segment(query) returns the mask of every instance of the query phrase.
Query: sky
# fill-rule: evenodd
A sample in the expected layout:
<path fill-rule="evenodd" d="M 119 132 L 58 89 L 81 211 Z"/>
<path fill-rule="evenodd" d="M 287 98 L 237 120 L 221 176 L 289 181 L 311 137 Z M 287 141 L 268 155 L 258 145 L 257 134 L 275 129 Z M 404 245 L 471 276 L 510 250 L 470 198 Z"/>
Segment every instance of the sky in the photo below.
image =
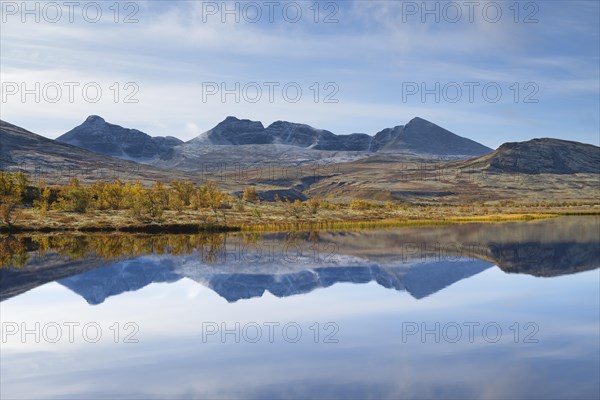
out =
<path fill-rule="evenodd" d="M 88 115 L 100 115 L 109 122 L 157 136 L 172 135 L 186 141 L 215 126 L 228 116 L 262 121 L 265 126 L 277 120 L 300 122 L 338 134 L 361 133 L 374 134 L 387 127 L 403 125 L 418 115 L 455 133 L 494 148 L 506 142 L 552 137 L 600 145 L 600 1 L 319 1 L 264 1 L 94 1 L 0 1 L 0 45 L 1 119 L 53 139 L 83 122 Z"/>

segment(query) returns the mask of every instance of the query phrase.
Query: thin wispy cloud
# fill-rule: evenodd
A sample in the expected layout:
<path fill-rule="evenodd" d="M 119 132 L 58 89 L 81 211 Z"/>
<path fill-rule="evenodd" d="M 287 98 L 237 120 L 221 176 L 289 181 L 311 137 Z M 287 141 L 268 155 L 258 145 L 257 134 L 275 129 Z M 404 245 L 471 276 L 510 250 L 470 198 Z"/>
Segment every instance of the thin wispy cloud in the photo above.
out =
<path fill-rule="evenodd" d="M 487 2 L 480 2 L 470 23 L 466 8 L 459 22 L 450 22 L 443 14 L 438 23 L 432 15 L 413 14 L 406 2 L 366 1 L 338 2 L 335 8 L 321 10 L 316 24 L 309 3 L 299 3 L 304 13 L 300 22 L 290 23 L 277 11 L 271 23 L 265 9 L 259 23 L 236 22 L 233 15 L 207 15 L 206 2 L 149 2 L 137 3 L 136 24 L 113 23 L 109 12 L 95 25 L 76 17 L 73 24 L 64 18 L 58 23 L 21 23 L 19 16 L 5 15 L 1 30 L 1 79 L 3 83 L 98 82 L 103 88 L 134 81 L 139 86 L 138 103 L 124 104 L 104 97 L 98 103 L 61 101 L 56 103 L 24 101 L 13 95 L 2 104 L 2 119 L 54 137 L 80 123 L 89 114 L 101 114 L 107 119 L 157 135 L 169 134 L 188 140 L 193 133 L 209 129 L 228 115 L 267 121 L 280 119 L 303 122 L 338 133 L 371 132 L 402 123 L 417 115 L 452 129 L 457 133 L 494 147 L 506 140 L 524 140 L 542 136 L 559 137 L 597 144 L 600 125 L 597 114 L 600 79 L 598 75 L 598 4 L 594 2 L 539 2 L 536 9 L 526 9 L 523 2 L 518 16 L 503 3 L 501 19 L 492 23 L 480 14 Z M 502 98 L 497 102 L 486 101 L 478 87 L 474 101 L 468 101 L 466 91 L 457 103 L 433 96 L 403 96 L 406 82 L 413 82 L 430 89 L 450 83 L 478 82 L 481 87 L 490 82 L 503 86 Z M 255 103 L 229 95 L 224 102 L 218 94 L 203 102 L 203 85 L 206 81 L 225 85 L 226 90 L 254 82 L 263 87 L 263 99 Z M 268 89 L 262 84 L 274 81 L 282 86 L 293 81 L 303 89 L 298 103 L 286 102 L 279 90 L 273 102 L 265 101 Z M 329 82 L 337 84 L 336 104 L 323 104 L 324 85 Z M 532 81 L 538 86 L 535 104 L 522 102 L 528 93 L 524 86 Z M 338 23 L 321 23 L 331 12 Z M 216 2 L 217 6 L 235 8 L 235 2 Z M 586 111 L 596 118 L 581 119 L 577 116 Z M 538 23 L 523 23 L 523 19 L 530 16 Z M 508 115 L 521 116 L 504 122 Z M 315 100 L 315 82 L 320 91 Z M 439 2 L 441 10 L 448 2 Z"/>

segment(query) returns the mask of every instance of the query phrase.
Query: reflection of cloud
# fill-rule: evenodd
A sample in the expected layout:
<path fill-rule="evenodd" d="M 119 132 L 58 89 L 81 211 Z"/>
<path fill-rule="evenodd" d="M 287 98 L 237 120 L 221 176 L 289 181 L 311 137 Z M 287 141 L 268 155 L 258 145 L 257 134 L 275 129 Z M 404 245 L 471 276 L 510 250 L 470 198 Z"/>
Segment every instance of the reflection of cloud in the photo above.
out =
<path fill-rule="evenodd" d="M 49 284 L 1 304 L 3 321 L 95 321 L 106 328 L 116 321 L 133 321 L 140 325 L 139 344 L 114 344 L 109 331 L 101 343 L 24 344 L 14 343 L 3 344 L 2 365 L 2 398 L 18 397 L 15 393 L 27 393 L 29 397 L 179 397 L 277 397 L 310 398 L 325 394 L 329 397 L 373 394 L 377 398 L 501 398 L 594 397 L 598 390 L 597 270 L 560 278 L 542 279 L 503 273 L 495 268 L 464 281 L 422 301 L 415 301 L 371 283 L 366 285 L 336 285 L 327 290 L 281 299 L 266 294 L 262 298 L 231 304 L 191 280 L 183 279 L 171 284 L 152 284 L 136 292 L 110 298 L 99 306 L 90 307 L 58 284 Z M 202 322 L 226 322 L 230 327 L 236 322 L 296 321 L 306 330 L 304 340 L 298 344 L 262 342 L 255 344 L 213 341 L 201 343 Z M 426 321 L 431 327 L 434 322 L 497 321 L 505 333 L 500 343 L 490 344 L 479 338 L 474 344 L 464 340 L 457 343 L 402 343 L 400 326 L 405 321 Z M 314 344 L 308 327 L 314 322 L 335 321 L 339 326 L 339 344 Z M 534 320 L 540 327 L 536 344 L 514 343 L 510 325 Z M 516 310 L 505 308 L 508 301 L 527 295 L 531 297 Z"/>
<path fill-rule="evenodd" d="M 400 316 L 392 312 L 374 318 L 351 318 L 340 324 L 340 343 L 333 346 L 308 342 L 293 344 L 279 342 L 258 344 L 201 342 L 199 337 L 180 330 L 168 340 L 147 334 L 140 344 L 125 348 L 119 345 L 88 347 L 47 353 L 12 353 L 2 359 L 3 365 L 12 365 L 10 369 L 3 369 L 3 397 L 21 391 L 35 397 L 42 393 L 46 396 L 64 397 L 66 393 L 78 398 L 120 396 L 124 393 L 145 398 L 186 396 L 196 398 L 308 398 L 321 397 L 434 398 L 546 398 L 553 397 L 590 398 L 597 394 L 597 354 L 591 352 L 588 343 L 573 343 L 574 356 L 557 362 L 555 357 L 543 354 L 553 345 L 546 340 L 535 347 L 514 343 L 477 346 L 467 344 L 403 344 L 384 320 Z M 565 333 L 558 330 L 547 333 L 546 339 L 559 338 Z M 24 366 L 33 364 L 44 366 L 40 370 L 33 370 Z M 424 314 L 415 309 L 415 313 L 426 319 L 431 317 L 431 313 Z M 523 350 L 530 353 L 532 357 L 522 357 Z M 36 385 L 30 386 L 31 379 L 35 379 Z M 288 313 L 295 311 L 288 306 Z"/>

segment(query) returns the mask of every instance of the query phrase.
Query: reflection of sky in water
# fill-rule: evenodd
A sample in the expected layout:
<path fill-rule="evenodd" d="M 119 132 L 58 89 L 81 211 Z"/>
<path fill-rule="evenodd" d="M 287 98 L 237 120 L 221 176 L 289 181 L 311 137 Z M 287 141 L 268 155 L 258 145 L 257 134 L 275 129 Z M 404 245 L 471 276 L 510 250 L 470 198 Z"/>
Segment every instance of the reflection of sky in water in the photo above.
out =
<path fill-rule="evenodd" d="M 186 278 L 170 284 L 158 283 L 108 298 L 99 305 L 89 306 L 84 299 L 57 283 L 50 283 L 0 304 L 2 321 L 33 322 L 95 321 L 102 327 L 105 336 L 96 344 L 84 343 L 78 334 L 74 343 L 20 343 L 12 338 L 2 346 L 2 398 L 95 397 L 145 398 L 152 397 L 251 397 L 255 398 L 344 397 L 430 398 L 434 397 L 523 398 L 593 398 L 599 396 L 599 293 L 600 269 L 554 278 L 535 278 L 527 275 L 507 274 L 496 268 L 491 268 L 420 300 L 413 299 L 409 293 L 385 288 L 374 282 L 359 285 L 340 283 L 302 295 L 278 298 L 267 292 L 261 297 L 229 303 L 212 290 Z M 236 323 L 297 322 L 303 330 L 303 337 L 298 343 L 287 343 L 276 329 L 274 344 L 264 338 L 257 343 L 235 343 L 231 335 L 223 345 L 218 336 L 209 337 L 207 343 L 202 343 L 202 324 L 208 322 L 227 323 L 230 328 Z M 408 322 L 440 323 L 497 322 L 504 331 L 498 343 L 486 343 L 477 327 L 474 344 L 466 336 L 456 343 L 435 343 L 431 334 L 426 344 L 416 336 L 402 342 L 402 324 Z M 139 325 L 138 344 L 113 343 L 109 328 L 115 321 L 123 324 L 129 320 Z M 539 326 L 538 343 L 514 343 L 510 325 L 520 323 L 534 322 Z M 314 343 L 310 327 L 315 321 L 322 325 L 330 320 L 338 325 L 337 343 Z"/>

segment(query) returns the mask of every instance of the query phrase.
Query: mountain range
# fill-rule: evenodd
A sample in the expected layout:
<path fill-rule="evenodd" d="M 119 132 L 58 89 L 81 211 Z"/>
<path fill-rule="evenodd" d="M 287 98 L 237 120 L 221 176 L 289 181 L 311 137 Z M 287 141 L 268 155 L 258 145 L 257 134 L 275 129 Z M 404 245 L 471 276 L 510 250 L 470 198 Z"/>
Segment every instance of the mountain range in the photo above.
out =
<path fill-rule="evenodd" d="M 382 151 L 411 153 L 433 155 L 473 156 L 490 153 L 491 149 L 476 142 L 459 136 L 430 122 L 418 117 L 414 118 L 407 124 L 385 129 L 372 136 L 364 133 L 357 133 L 346 135 L 337 135 L 327 130 L 317 129 L 305 124 L 295 123 L 284 121 L 277 121 L 265 128 L 259 121 L 241 120 L 230 116 L 210 130 L 186 143 L 190 145 L 235 145 L 274 144 L 287 145 L 318 150 L 336 151 L 377 152 Z"/>
<path fill-rule="evenodd" d="M 406 153 L 433 156 L 450 156 L 463 158 L 491 153 L 491 149 L 476 142 L 459 136 L 428 121 L 417 117 L 413 119 L 407 124 L 385 129 L 372 136 L 364 133 L 357 133 L 346 135 L 338 135 L 326 130 L 313 128 L 309 125 L 284 121 L 277 121 L 265 128 L 261 122 L 238 118 L 230 116 L 208 131 L 185 143 L 173 137 L 153 137 L 138 130 L 125 128 L 106 122 L 102 117 L 91 115 L 81 124 L 58 138 L 56 140 L 102 154 L 129 160 L 146 161 L 153 159 L 171 160 L 191 151 L 200 151 L 202 147 L 221 146 L 270 145 L 281 145 L 313 150 L 372 153 L 381 152 Z"/>
<path fill-rule="evenodd" d="M 88 303 L 94 305 L 102 303 L 106 298 L 126 292 L 138 290 L 152 283 L 163 282 L 170 283 L 186 278 L 207 286 L 229 302 L 263 296 L 266 291 L 279 298 L 312 292 L 317 289 L 329 287 L 337 283 L 347 283 L 362 284 L 373 281 L 386 288 L 409 292 L 416 300 L 429 296 L 456 282 L 470 277 L 493 266 L 487 262 L 468 260 L 438 264 L 417 264 L 410 266 L 400 266 L 356 265 L 352 266 L 316 267 L 281 273 L 276 265 L 265 266 L 261 269 L 251 271 L 238 265 L 235 271 L 223 271 L 212 266 L 201 265 L 197 261 L 197 257 L 175 260 L 169 257 L 144 257 L 97 268 L 81 274 L 59 280 L 59 283 L 85 298 Z"/>
<path fill-rule="evenodd" d="M 198 184 L 210 179 L 217 181 L 222 188 L 231 192 L 241 191 L 246 185 L 255 185 L 260 197 L 267 201 L 273 199 L 275 194 L 292 199 L 319 196 L 347 200 L 355 198 L 417 202 L 441 201 L 462 203 L 509 199 L 523 201 L 595 201 L 599 198 L 600 147 L 564 140 L 546 138 L 514 143 L 506 143 L 494 150 L 450 132 L 421 118 L 414 118 L 406 124 L 383 130 L 372 136 L 365 134 L 336 135 L 331 132 L 296 123 L 277 121 L 265 128 L 261 122 L 228 117 L 212 129 L 187 142 L 171 137 L 152 137 L 138 130 L 121 127 L 107 122 L 99 116 L 90 116 L 80 125 L 54 141 L 0 120 L 0 168 L 25 170 L 50 184 L 63 183 L 75 175 L 85 182 L 107 179 L 139 180 L 148 184 L 154 181 L 188 180 Z M 255 171 L 251 174 L 239 173 L 248 170 Z"/>

